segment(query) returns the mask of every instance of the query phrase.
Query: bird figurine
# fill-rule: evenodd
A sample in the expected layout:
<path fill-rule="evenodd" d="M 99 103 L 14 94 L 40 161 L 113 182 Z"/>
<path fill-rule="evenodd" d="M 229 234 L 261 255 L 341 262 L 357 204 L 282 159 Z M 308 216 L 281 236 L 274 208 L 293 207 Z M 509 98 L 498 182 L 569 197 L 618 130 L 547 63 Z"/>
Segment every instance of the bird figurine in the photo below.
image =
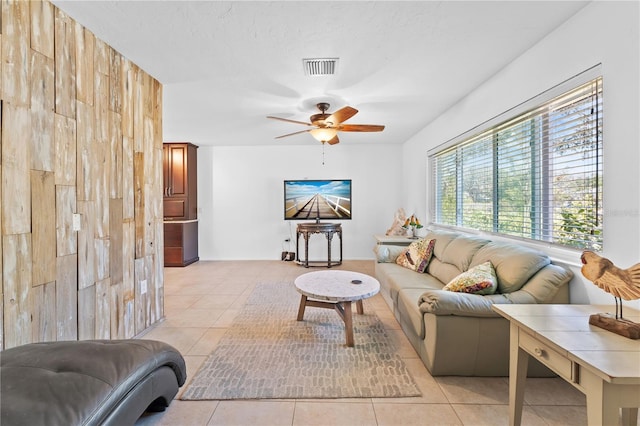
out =
<path fill-rule="evenodd" d="M 637 338 L 639 331 L 640 325 L 624 319 L 622 315 L 622 303 L 621 299 L 628 300 L 626 301 L 640 299 L 640 262 L 626 269 L 622 269 L 613 264 L 609 259 L 602 257 L 591 251 L 584 251 L 581 256 L 581 261 L 583 265 L 581 271 L 584 277 L 593 282 L 596 286 L 613 295 L 615 299 L 616 307 L 615 319 L 619 324 L 607 324 L 617 329 L 612 331 L 618 331 L 620 323 L 633 329 L 619 333 L 633 338 Z M 608 319 L 601 314 L 590 317 L 590 323 L 596 325 L 602 326 L 603 323 L 612 323 Z"/>
<path fill-rule="evenodd" d="M 597 286 L 616 297 L 626 300 L 633 300 L 640 299 L 640 263 L 634 265 L 627 269 L 622 269 L 614 265 L 609 259 L 602 257 L 591 251 L 584 251 L 581 256 L 582 266 L 581 271 L 583 275 Z"/>

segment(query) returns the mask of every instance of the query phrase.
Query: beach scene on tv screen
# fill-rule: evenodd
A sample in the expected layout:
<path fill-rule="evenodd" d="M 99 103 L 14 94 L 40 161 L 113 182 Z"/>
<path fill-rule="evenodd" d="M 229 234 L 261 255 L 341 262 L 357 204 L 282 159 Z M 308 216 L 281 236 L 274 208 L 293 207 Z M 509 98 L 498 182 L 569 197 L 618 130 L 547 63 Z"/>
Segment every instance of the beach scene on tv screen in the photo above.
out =
<path fill-rule="evenodd" d="M 351 180 L 319 180 L 317 181 L 285 181 L 285 219 L 351 219 Z"/>

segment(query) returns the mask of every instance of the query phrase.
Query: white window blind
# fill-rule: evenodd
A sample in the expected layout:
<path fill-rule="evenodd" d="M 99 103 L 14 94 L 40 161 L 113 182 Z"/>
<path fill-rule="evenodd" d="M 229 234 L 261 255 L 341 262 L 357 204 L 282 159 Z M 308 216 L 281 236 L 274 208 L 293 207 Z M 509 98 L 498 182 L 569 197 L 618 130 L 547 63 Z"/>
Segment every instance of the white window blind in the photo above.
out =
<path fill-rule="evenodd" d="M 432 201 L 433 221 L 438 224 L 484 231 L 537 240 L 576 248 L 602 250 L 602 151 L 603 143 L 602 78 L 598 77 L 511 118 L 488 128 L 430 156 L 432 175 Z"/>

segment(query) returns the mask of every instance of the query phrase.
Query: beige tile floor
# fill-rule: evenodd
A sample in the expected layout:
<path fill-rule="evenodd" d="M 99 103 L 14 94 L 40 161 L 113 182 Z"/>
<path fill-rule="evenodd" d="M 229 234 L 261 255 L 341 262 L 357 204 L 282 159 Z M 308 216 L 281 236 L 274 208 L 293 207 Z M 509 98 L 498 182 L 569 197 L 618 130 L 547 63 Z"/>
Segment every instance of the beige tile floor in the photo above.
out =
<path fill-rule="evenodd" d="M 422 392 L 422 397 L 375 399 L 285 400 L 179 401 L 180 393 L 164 413 L 145 414 L 135 425 L 286 425 L 290 426 L 309 425 L 508 425 L 508 378 L 434 377 L 430 375 L 413 349 L 381 296 L 378 295 L 365 301 L 365 310 L 375 311 L 398 346 L 400 354 Z M 268 261 L 202 261 L 183 268 L 165 268 L 165 320 L 140 337 L 164 341 L 176 347 L 185 357 L 190 380 L 229 326 L 257 282 L 290 280 L 315 268 L 306 269 L 292 262 Z M 561 379 L 527 379 L 523 425 L 586 425 L 585 396 Z M 357 271 L 373 275 L 374 261 L 346 261 L 337 268 Z"/>

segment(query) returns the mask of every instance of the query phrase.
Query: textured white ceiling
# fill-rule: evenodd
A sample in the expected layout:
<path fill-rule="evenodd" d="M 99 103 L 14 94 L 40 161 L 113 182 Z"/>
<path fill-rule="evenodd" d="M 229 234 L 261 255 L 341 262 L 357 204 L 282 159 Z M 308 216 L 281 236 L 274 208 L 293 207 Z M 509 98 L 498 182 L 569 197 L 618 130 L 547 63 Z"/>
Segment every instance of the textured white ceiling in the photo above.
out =
<path fill-rule="evenodd" d="M 317 111 L 314 105 L 319 101 L 329 101 L 331 112 L 347 104 L 361 111 L 347 123 L 387 125 L 383 133 L 340 133 L 342 144 L 403 143 L 445 110 L 517 57 L 587 4 L 581 1 L 356 1 L 311 2 L 307 1 L 85 1 L 54 0 L 53 3 L 164 84 L 163 129 L 165 141 L 190 141 L 199 145 L 308 144 L 317 142 L 309 135 L 303 134 L 275 141 L 274 136 L 304 130 L 303 126 L 264 118 L 269 114 L 306 122 Z M 305 77 L 301 59 L 311 57 L 340 57 L 337 75 L 328 77 Z"/>

